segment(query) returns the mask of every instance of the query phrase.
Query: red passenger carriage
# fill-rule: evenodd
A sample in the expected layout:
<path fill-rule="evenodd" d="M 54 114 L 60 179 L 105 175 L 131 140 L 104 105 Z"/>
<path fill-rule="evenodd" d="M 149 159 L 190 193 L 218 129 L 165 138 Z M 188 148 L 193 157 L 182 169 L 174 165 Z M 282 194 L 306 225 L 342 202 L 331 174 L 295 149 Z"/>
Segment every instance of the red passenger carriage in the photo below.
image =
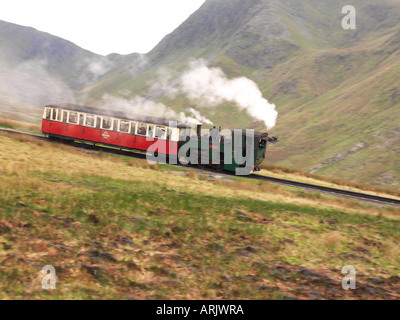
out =
<path fill-rule="evenodd" d="M 163 153 L 167 155 L 177 156 L 180 130 L 185 130 L 190 129 L 190 125 L 176 122 L 154 117 L 149 117 L 113 111 L 70 104 L 60 104 L 58 105 L 49 105 L 45 107 L 42 123 L 42 132 L 46 134 L 49 138 L 57 138 L 81 141 L 95 143 L 121 148 L 134 150 L 147 151 L 149 147 L 159 140 L 165 140 L 166 143 L 160 144 L 163 148 L 158 150 L 159 153 Z"/>

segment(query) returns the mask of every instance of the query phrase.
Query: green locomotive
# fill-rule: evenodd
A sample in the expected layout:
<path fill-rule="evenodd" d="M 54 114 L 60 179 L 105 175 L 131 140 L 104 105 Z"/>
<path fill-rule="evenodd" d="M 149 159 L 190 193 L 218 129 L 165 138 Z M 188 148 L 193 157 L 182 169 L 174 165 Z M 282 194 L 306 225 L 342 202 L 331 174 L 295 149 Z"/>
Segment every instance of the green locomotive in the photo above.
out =
<path fill-rule="evenodd" d="M 181 131 L 179 146 L 179 162 L 186 164 L 197 164 L 201 166 L 209 166 L 221 170 L 232 171 L 239 175 L 247 175 L 255 171 L 260 171 L 260 166 L 266 157 L 266 151 L 268 143 L 275 143 L 279 140 L 275 137 L 269 137 L 268 133 L 256 132 L 252 130 L 234 130 L 234 131 L 217 129 L 214 127 L 209 134 L 202 134 L 201 129 L 201 124 L 197 128 L 197 133 L 196 137 L 190 136 L 189 132 Z"/>

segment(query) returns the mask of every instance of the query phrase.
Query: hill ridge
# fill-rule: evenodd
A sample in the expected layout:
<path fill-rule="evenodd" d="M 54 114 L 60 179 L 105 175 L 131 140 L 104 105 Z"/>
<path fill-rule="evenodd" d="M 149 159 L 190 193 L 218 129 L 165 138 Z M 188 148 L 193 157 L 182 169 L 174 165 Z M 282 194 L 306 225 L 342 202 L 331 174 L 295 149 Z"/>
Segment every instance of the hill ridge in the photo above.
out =
<path fill-rule="evenodd" d="M 258 84 L 265 98 L 276 105 L 280 114 L 277 124 L 272 133 L 280 136 L 281 143 L 271 148 L 268 161 L 282 165 L 303 170 L 312 170 L 319 164 L 342 153 L 347 152 L 359 143 L 368 143 L 366 147 L 343 160 L 323 167 L 316 173 L 398 188 L 400 184 L 400 166 L 397 161 L 400 142 L 398 107 L 400 103 L 400 4 L 391 0 L 354 0 L 353 4 L 357 10 L 357 30 L 345 30 L 341 29 L 342 11 L 345 1 L 311 0 L 299 2 L 292 0 L 256 0 L 244 1 L 208 0 L 180 26 L 166 37 L 147 55 L 112 55 L 101 58 L 97 63 L 107 71 L 94 76 L 89 72 L 90 82 L 81 81 L 77 86 L 72 69 L 70 81 L 64 74 L 63 78 L 75 88 L 75 96 L 86 104 L 95 105 L 100 103 L 105 93 L 128 100 L 137 95 L 155 99 L 180 112 L 190 107 L 197 108 L 195 103 L 182 96 L 171 98 L 155 85 L 160 81 L 160 70 L 167 70 L 168 76 L 163 81 L 174 81 L 187 67 L 188 60 L 203 58 L 207 60 L 209 66 L 221 68 L 230 77 L 247 77 Z M 217 109 L 201 108 L 206 116 L 219 125 L 264 130 L 262 124 L 244 113 L 240 113 L 233 104 L 223 103 Z"/>

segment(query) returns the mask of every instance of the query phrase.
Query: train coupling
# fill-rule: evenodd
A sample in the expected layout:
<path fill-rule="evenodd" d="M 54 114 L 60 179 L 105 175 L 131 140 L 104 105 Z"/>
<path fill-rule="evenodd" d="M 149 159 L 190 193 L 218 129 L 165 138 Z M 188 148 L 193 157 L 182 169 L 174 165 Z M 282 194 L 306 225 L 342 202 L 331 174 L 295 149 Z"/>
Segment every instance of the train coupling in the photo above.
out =
<path fill-rule="evenodd" d="M 276 143 L 279 142 L 278 137 L 270 137 L 272 138 L 268 138 L 268 142 L 272 143 Z"/>

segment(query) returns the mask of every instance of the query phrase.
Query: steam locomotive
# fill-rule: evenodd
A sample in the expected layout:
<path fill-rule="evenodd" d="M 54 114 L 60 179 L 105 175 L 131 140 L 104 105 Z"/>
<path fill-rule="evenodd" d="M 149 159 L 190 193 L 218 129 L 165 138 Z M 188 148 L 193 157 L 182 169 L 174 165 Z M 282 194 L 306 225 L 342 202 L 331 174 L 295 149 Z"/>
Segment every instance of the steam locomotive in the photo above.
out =
<path fill-rule="evenodd" d="M 254 171 L 260 171 L 260 165 L 266 157 L 266 150 L 268 142 L 277 143 L 277 137 L 270 138 L 267 133 L 256 132 L 247 130 L 235 130 L 229 134 L 213 128 L 209 135 L 202 135 L 201 125 L 197 125 L 197 131 L 194 135 L 190 124 L 160 118 L 128 114 L 120 112 L 71 104 L 55 104 L 45 106 L 42 121 L 42 132 L 50 139 L 63 139 L 91 143 L 96 145 L 112 147 L 137 152 L 147 152 L 152 151 L 152 156 L 157 159 L 162 158 L 172 163 L 175 161 L 183 163 L 189 159 L 196 164 L 195 158 L 198 164 L 210 166 L 223 170 L 232 171 L 237 173 L 239 169 L 247 168 L 244 174 L 249 174 Z"/>

